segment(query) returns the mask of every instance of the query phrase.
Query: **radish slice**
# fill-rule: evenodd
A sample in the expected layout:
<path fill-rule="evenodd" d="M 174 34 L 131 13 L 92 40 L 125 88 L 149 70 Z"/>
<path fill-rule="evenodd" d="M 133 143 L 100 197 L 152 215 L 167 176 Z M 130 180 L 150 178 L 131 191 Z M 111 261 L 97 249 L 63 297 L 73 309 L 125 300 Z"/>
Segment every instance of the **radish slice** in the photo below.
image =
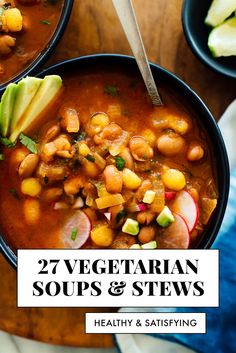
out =
<path fill-rule="evenodd" d="M 78 248 L 82 247 L 89 237 L 91 229 L 91 224 L 90 220 L 86 214 L 82 211 L 75 211 L 72 216 L 68 218 L 62 229 L 61 234 L 63 245 L 66 248 L 78 249 Z"/>
<path fill-rule="evenodd" d="M 104 215 L 107 219 L 109 221 L 111 221 L 112 216 L 111 212 L 105 212 Z"/>
<path fill-rule="evenodd" d="M 174 200 L 176 196 L 176 192 L 165 192 L 165 200 L 170 201 L 170 200 Z"/>
<path fill-rule="evenodd" d="M 158 233 L 156 240 L 157 240 L 157 248 L 162 249 L 188 249 L 190 240 L 190 236 L 188 228 L 186 223 L 182 217 L 176 213 L 173 213 L 175 220 L 171 225 L 166 228 L 162 229 Z"/>
<path fill-rule="evenodd" d="M 144 211 L 148 208 L 147 207 L 145 204 L 141 203 L 142 204 L 131 204 L 127 207 L 127 211 L 130 212 L 137 212 Z"/>
<path fill-rule="evenodd" d="M 72 209 L 79 209 L 83 207 L 84 206 L 84 202 L 82 198 L 80 197 L 78 197 L 75 201 L 72 207 Z"/>
<path fill-rule="evenodd" d="M 195 227 L 199 217 L 199 209 L 197 204 L 191 195 L 186 191 L 182 191 L 177 194 L 177 195 L 171 207 L 171 210 L 177 213 L 183 217 L 188 227 L 190 234 L 192 231 Z"/>

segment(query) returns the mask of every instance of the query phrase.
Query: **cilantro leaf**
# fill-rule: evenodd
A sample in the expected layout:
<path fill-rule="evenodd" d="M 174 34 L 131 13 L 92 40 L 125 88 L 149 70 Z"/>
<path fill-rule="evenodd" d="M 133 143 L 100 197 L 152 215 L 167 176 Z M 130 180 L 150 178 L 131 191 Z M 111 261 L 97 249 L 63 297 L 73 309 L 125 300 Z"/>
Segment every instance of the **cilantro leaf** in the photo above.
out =
<path fill-rule="evenodd" d="M 20 197 L 16 189 L 15 188 L 11 188 L 9 191 L 12 195 L 14 197 L 19 200 L 20 200 Z"/>
<path fill-rule="evenodd" d="M 89 154 L 85 157 L 88 161 L 89 161 L 94 163 L 95 161 L 95 160 L 94 156 L 93 156 Z"/>
<path fill-rule="evenodd" d="M 4 159 L 4 154 L 2 153 L 0 153 L 0 161 L 3 161 Z"/>
<path fill-rule="evenodd" d="M 104 87 L 104 91 L 105 93 L 110 95 L 114 97 L 117 96 L 118 96 L 119 92 L 117 87 L 113 85 L 107 85 Z"/>
<path fill-rule="evenodd" d="M 50 25 L 52 23 L 48 20 L 42 20 L 39 22 L 46 25 Z"/>
<path fill-rule="evenodd" d="M 12 142 L 6 137 L 0 137 L 0 141 L 3 145 L 9 147 L 7 148 L 12 148 L 16 146 L 17 140 L 16 140 L 13 142 Z"/>
<path fill-rule="evenodd" d="M 86 136 L 86 133 L 83 131 L 79 132 L 78 134 L 74 134 L 73 137 L 74 140 L 79 142 L 80 141 L 85 140 Z"/>
<path fill-rule="evenodd" d="M 34 140 L 27 136 L 22 133 L 21 132 L 19 139 L 20 137 L 20 142 L 26 147 L 27 147 L 30 152 L 37 154 L 38 150 L 37 148 L 37 144 Z"/>
<path fill-rule="evenodd" d="M 124 210 L 120 211 L 116 216 L 116 222 L 117 224 L 126 216 L 127 212 Z"/>
<path fill-rule="evenodd" d="M 125 165 L 125 161 L 122 157 L 118 156 L 116 158 L 115 156 L 116 165 L 117 169 L 121 171 L 122 170 L 123 170 Z"/>

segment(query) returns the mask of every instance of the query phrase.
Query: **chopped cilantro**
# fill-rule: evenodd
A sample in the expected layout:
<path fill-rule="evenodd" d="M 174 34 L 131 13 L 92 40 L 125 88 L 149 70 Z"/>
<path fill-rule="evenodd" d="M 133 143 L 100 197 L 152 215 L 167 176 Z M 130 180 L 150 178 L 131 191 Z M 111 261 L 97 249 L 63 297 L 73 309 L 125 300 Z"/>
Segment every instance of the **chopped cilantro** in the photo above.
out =
<path fill-rule="evenodd" d="M 79 142 L 80 141 L 85 140 L 86 136 L 86 133 L 83 131 L 79 132 L 78 134 L 74 134 L 73 137 L 74 140 Z"/>
<path fill-rule="evenodd" d="M 50 25 L 52 23 L 48 20 L 42 20 L 39 22 L 46 25 Z"/>
<path fill-rule="evenodd" d="M 116 223 L 118 224 L 126 215 L 127 214 L 125 210 L 123 210 L 119 212 L 116 216 Z"/>
<path fill-rule="evenodd" d="M 12 5 L 11 2 L 9 2 L 5 3 L 2 7 L 5 11 L 6 10 L 10 8 L 11 8 Z"/>
<path fill-rule="evenodd" d="M 44 179 L 44 183 L 47 184 L 48 184 L 49 180 L 48 176 L 46 174 L 43 179 Z"/>
<path fill-rule="evenodd" d="M 124 169 L 125 163 L 125 161 L 122 157 L 118 156 L 116 157 L 115 158 L 116 166 L 119 171 L 120 169 L 120 171 Z"/>
<path fill-rule="evenodd" d="M 37 144 L 34 140 L 27 136 L 22 133 L 21 132 L 19 139 L 20 137 L 20 142 L 26 147 L 27 147 L 30 152 L 37 154 L 38 150 L 37 149 Z"/>
<path fill-rule="evenodd" d="M 105 93 L 110 95 L 114 97 L 118 95 L 118 88 L 116 86 L 112 85 L 107 85 L 104 87 L 104 91 Z"/>
<path fill-rule="evenodd" d="M 93 156 L 89 154 L 85 157 L 88 161 L 89 161 L 94 163 L 95 161 L 95 160 L 94 156 Z"/>
<path fill-rule="evenodd" d="M 11 142 L 8 138 L 4 137 L 0 137 L 0 141 L 3 145 L 9 147 L 7 148 L 12 148 L 16 146 L 17 140 L 16 140 L 13 142 Z"/>
<path fill-rule="evenodd" d="M 15 188 L 11 188 L 9 191 L 13 196 L 14 197 L 19 200 L 20 200 L 20 197 L 16 189 Z"/>
<path fill-rule="evenodd" d="M 4 154 L 2 153 L 0 153 L 0 161 L 3 161 L 4 159 Z"/>
<path fill-rule="evenodd" d="M 74 227 L 71 232 L 71 238 L 74 242 L 76 239 L 78 231 L 77 228 Z"/>

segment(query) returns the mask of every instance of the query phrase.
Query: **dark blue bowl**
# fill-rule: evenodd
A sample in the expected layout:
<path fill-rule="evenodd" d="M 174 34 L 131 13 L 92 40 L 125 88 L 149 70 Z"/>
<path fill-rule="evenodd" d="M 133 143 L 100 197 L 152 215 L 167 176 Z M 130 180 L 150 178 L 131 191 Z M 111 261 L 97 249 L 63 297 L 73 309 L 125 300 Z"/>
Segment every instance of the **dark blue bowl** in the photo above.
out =
<path fill-rule="evenodd" d="M 64 4 L 62 10 L 61 16 L 59 20 L 58 24 L 53 35 L 50 40 L 45 47 L 45 48 L 33 61 L 26 69 L 22 71 L 17 75 L 9 80 L 10 81 L 3 83 L 5 84 L 0 85 L 0 95 L 6 87 L 10 82 L 17 82 L 27 75 L 35 75 L 38 70 L 46 61 L 50 56 L 63 35 L 64 31 L 69 20 L 73 4 L 73 0 L 64 0 Z"/>
<path fill-rule="evenodd" d="M 205 25 L 204 21 L 211 4 L 213 0 L 206 0 L 202 1 L 196 0 L 184 0 L 182 11 L 182 20 L 183 28 L 187 41 L 193 52 L 202 62 L 212 69 L 217 72 L 236 79 L 236 57 L 230 57 L 214 58 L 211 53 L 208 47 L 208 38 L 211 28 Z"/>
<path fill-rule="evenodd" d="M 216 167 L 216 177 L 218 182 L 219 196 L 217 208 L 206 229 L 198 245 L 198 248 L 210 248 L 218 232 L 222 222 L 228 198 L 229 186 L 229 166 L 227 154 L 223 139 L 219 129 L 214 119 L 208 109 L 202 101 L 190 87 L 177 77 L 165 69 L 155 64 L 151 64 L 151 69 L 155 79 L 159 84 L 170 88 L 170 92 L 175 92 L 176 96 L 181 102 L 192 110 L 195 118 L 199 120 L 202 125 L 208 133 L 208 137 L 212 145 L 215 158 L 214 162 Z M 61 62 L 46 69 L 37 75 L 39 77 L 52 74 L 60 74 L 62 77 L 68 73 L 73 73 L 86 71 L 101 67 L 111 71 L 124 70 L 128 72 L 134 72 L 138 75 L 140 75 L 135 59 L 128 56 L 108 54 L 100 54 L 96 55 L 86 56 Z M 13 266 L 17 267 L 17 258 L 13 251 L 8 246 L 3 237 L 0 236 L 0 248 L 2 248 L 3 253 Z"/>

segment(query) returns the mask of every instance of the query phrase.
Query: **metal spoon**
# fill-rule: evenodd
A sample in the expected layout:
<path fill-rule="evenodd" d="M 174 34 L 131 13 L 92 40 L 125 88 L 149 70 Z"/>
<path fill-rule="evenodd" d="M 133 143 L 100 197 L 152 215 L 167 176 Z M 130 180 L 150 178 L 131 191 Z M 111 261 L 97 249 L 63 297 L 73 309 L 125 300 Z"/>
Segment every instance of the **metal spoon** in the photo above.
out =
<path fill-rule="evenodd" d="M 132 3 L 132 0 L 112 0 L 114 6 L 122 26 L 132 50 L 141 73 L 150 97 L 152 101 L 153 105 L 159 106 L 163 104 L 155 83 L 153 77 L 149 64 L 139 29 L 134 10 Z"/>

